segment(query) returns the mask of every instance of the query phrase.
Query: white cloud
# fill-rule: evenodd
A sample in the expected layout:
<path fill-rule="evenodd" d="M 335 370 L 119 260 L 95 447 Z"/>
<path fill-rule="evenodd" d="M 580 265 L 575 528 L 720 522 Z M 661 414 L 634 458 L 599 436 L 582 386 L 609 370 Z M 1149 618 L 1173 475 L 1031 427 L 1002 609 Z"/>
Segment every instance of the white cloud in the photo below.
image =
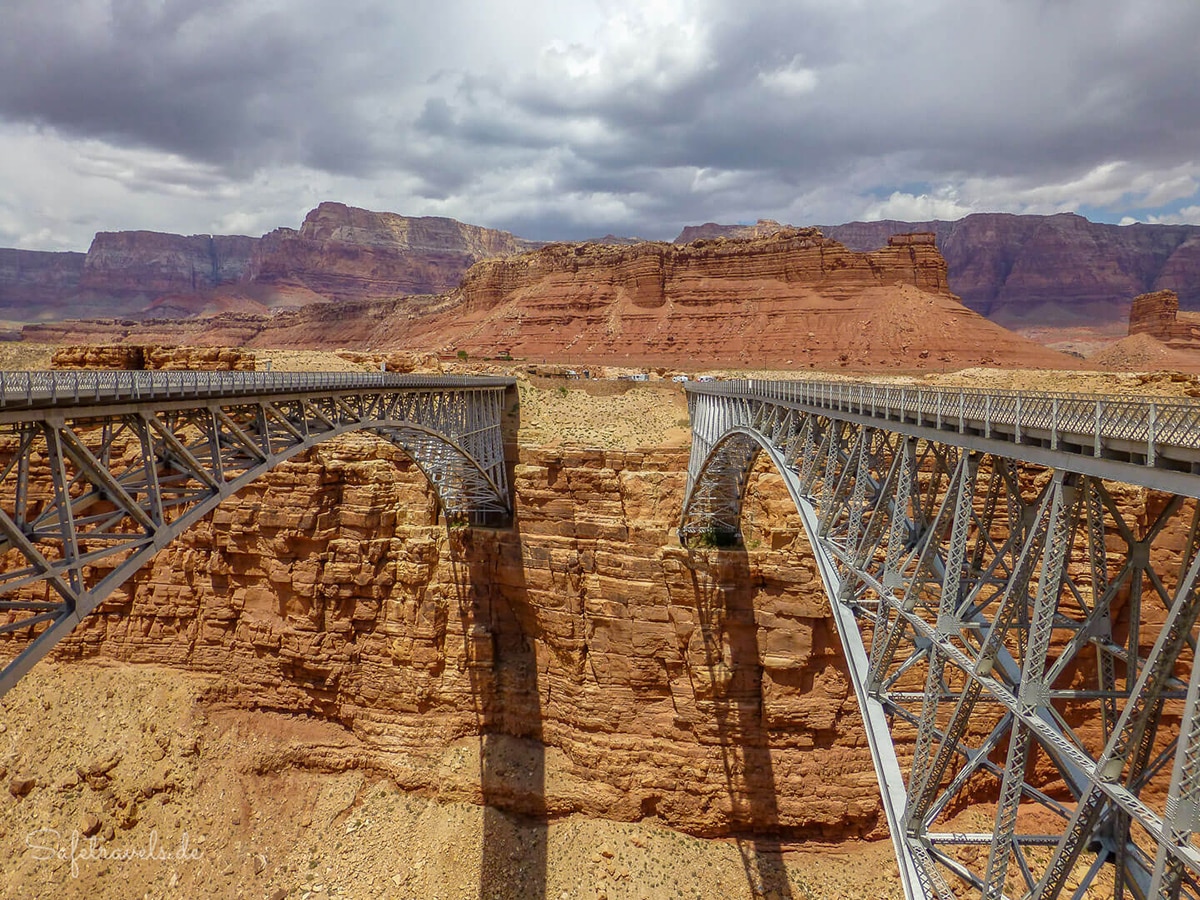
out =
<path fill-rule="evenodd" d="M 862 213 L 861 218 L 866 221 L 875 221 L 885 219 L 893 219 L 914 221 L 941 220 L 955 220 L 978 210 L 960 203 L 956 189 L 947 185 L 931 194 L 916 195 L 905 192 L 894 192 L 885 200 L 872 204 Z"/>
<path fill-rule="evenodd" d="M 802 63 L 802 56 L 796 55 L 788 66 L 766 72 L 760 72 L 757 79 L 768 89 L 783 95 L 792 97 L 812 93 L 818 85 L 818 74 L 814 69 L 805 67 Z"/>
<path fill-rule="evenodd" d="M 1152 214 L 1147 215 L 1143 218 L 1139 218 L 1128 216 L 1121 218 L 1120 225 L 1127 225 L 1142 222 L 1148 224 L 1171 225 L 1187 224 L 1200 225 L 1200 205 L 1193 205 L 1182 208 L 1176 212 L 1158 215 Z"/>

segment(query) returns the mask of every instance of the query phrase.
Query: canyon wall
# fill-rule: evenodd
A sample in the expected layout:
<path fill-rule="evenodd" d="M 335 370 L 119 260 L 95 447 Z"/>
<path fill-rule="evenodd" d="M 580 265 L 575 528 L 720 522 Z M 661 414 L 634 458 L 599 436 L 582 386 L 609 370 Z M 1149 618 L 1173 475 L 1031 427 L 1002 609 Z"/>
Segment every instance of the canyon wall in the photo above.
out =
<path fill-rule="evenodd" d="M 0 318 L 8 318 L 20 321 L 32 321 L 45 317 L 61 317 L 61 298 L 75 290 L 82 276 L 86 255 L 82 253 L 60 253 L 0 248 Z"/>
<path fill-rule="evenodd" d="M 819 227 L 823 234 L 861 252 L 883 247 L 893 234 L 920 231 L 933 232 L 948 265 L 948 284 L 968 307 L 1009 328 L 1068 324 L 1125 323 L 1133 296 L 1166 288 L 1177 291 L 1184 309 L 1200 309 L 1200 225 L 1133 225 L 1123 226 L 1095 223 L 1072 213 L 1043 216 L 982 213 L 954 221 L 905 222 L 888 220 Z M 676 240 L 682 242 L 700 236 L 751 236 L 785 228 L 777 223 L 762 220 L 756 226 L 724 226 L 713 223 L 686 228 Z"/>
<path fill-rule="evenodd" d="M 441 293 L 454 288 L 471 265 L 488 257 L 510 255 L 537 246 L 510 234 L 439 217 L 410 217 L 355 208 L 326 201 L 310 212 L 299 230 L 278 229 L 263 237 L 257 248 L 247 279 L 257 285 L 300 286 L 332 300 L 375 299 L 404 295 Z"/>
<path fill-rule="evenodd" d="M 785 229 L 760 238 L 703 240 L 683 246 L 646 243 L 637 245 L 555 244 L 525 254 L 485 260 L 470 269 L 458 289 L 446 295 L 320 304 L 260 317 L 231 314 L 179 321 L 48 323 L 24 328 L 25 340 L 243 345 L 256 347 L 465 352 L 474 357 L 521 357 L 579 364 L 633 365 L 888 369 L 960 368 L 988 364 L 1064 369 L 1077 368 L 1079 361 L 1020 338 L 967 309 L 947 288 L 946 265 L 930 234 L 893 235 L 884 249 L 868 253 L 854 252 L 814 230 Z"/>
<path fill-rule="evenodd" d="M 518 526 L 514 530 L 450 529 L 434 522 L 434 507 L 422 477 L 391 446 L 360 435 L 318 447 L 251 485 L 168 548 L 65 642 L 57 656 L 176 667 L 220 677 L 214 702 L 326 719 L 345 728 L 346 741 L 297 744 L 280 763 L 336 771 L 354 768 L 385 774 L 406 789 L 553 817 L 574 812 L 629 821 L 650 817 L 701 836 L 757 831 L 831 839 L 880 834 L 882 820 L 870 757 L 818 575 L 778 477 L 764 474 L 751 489 L 752 548 L 744 552 L 685 551 L 672 539 L 685 479 L 686 451 L 521 450 L 513 472 Z"/>
<path fill-rule="evenodd" d="M 338 203 L 322 203 L 308 214 L 300 229 L 280 228 L 264 236 L 177 235 L 146 231 L 98 232 L 87 254 L 0 250 L 0 316 L 24 322 L 100 317 L 183 317 L 227 312 L 259 312 L 329 301 L 366 300 L 446 291 L 454 287 L 472 264 L 487 257 L 515 253 L 538 246 L 507 233 L 437 217 L 410 217 L 355 208 Z"/>

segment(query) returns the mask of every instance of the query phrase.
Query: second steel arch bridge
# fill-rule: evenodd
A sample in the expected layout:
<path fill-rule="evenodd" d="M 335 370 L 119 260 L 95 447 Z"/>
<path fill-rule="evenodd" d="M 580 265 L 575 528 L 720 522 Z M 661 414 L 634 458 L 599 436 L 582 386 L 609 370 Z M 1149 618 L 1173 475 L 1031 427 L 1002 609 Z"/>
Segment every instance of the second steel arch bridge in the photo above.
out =
<path fill-rule="evenodd" d="M 745 494 L 756 461 L 765 458 L 783 476 L 817 560 L 866 729 L 907 897 L 1200 897 L 1200 666 L 1196 666 L 1200 589 L 1200 406 L 1193 401 L 942 389 L 863 383 L 741 381 L 687 386 L 694 439 L 680 537 L 690 546 L 735 546 Z M 987 808 L 990 828 L 963 827 L 959 813 Z"/>

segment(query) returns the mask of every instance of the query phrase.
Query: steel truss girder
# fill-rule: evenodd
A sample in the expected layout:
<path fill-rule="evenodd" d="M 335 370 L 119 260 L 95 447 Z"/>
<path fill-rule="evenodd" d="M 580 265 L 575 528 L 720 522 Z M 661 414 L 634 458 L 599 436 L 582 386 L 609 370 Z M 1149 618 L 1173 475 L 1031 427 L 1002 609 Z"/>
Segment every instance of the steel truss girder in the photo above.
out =
<path fill-rule="evenodd" d="M 369 431 L 403 449 L 429 481 L 445 519 L 499 525 L 511 515 L 502 430 L 505 385 L 472 386 L 465 378 L 447 384 L 232 397 L 134 401 L 74 408 L 0 411 L 0 445 L 9 444 L 0 474 L 0 633 L 26 632 L 32 639 L 0 672 L 0 696 L 163 547 L 237 491 L 275 466 L 323 441 L 354 431 Z"/>
<path fill-rule="evenodd" d="M 686 543 L 714 535 L 718 546 L 740 539 L 741 513 L 752 471 L 764 454 L 782 475 L 814 549 L 866 728 L 906 895 L 1005 897 L 1200 897 L 1200 849 L 1194 837 L 1200 822 L 1200 667 L 1193 665 L 1200 614 L 1200 508 L 1200 477 L 1172 473 L 1171 487 L 1185 487 L 1185 494 L 1163 494 L 1161 473 L 1125 465 L 1123 485 L 1096 476 L 1093 460 L 1075 472 L 1064 453 L 1051 469 L 1010 444 L 1001 455 L 975 437 L 936 432 L 925 434 L 740 392 L 725 396 L 711 388 L 689 393 L 694 439 L 679 537 Z M 1130 488 L 1143 487 L 1144 521 L 1126 521 Z M 957 815 L 992 815 L 990 831 L 960 827 Z"/>

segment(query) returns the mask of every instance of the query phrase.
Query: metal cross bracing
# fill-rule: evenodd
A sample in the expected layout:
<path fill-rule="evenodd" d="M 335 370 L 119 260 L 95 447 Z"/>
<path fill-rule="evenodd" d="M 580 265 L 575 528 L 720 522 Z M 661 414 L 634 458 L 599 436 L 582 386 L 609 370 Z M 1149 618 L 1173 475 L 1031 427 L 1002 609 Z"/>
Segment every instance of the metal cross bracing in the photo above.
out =
<path fill-rule="evenodd" d="M 754 469 L 765 457 L 783 477 L 812 545 L 861 710 L 907 897 L 1200 897 L 1200 849 L 1195 838 L 1200 810 L 1200 666 L 1194 665 L 1200 602 L 1200 476 L 1192 473 L 1200 438 L 1200 405 L 1175 400 L 922 390 L 867 384 L 734 382 L 687 386 L 694 441 L 680 535 L 690 545 L 728 546 L 739 541 L 742 505 Z"/>
<path fill-rule="evenodd" d="M 499 525 L 511 515 L 502 429 L 506 391 L 513 379 L 420 376 L 211 372 L 118 372 L 0 373 L 0 634 L 21 632 L 33 638 L 0 672 L 0 696 L 154 554 L 239 489 L 274 466 L 320 442 L 351 431 L 368 431 L 402 448 L 429 480 L 445 519 Z"/>

